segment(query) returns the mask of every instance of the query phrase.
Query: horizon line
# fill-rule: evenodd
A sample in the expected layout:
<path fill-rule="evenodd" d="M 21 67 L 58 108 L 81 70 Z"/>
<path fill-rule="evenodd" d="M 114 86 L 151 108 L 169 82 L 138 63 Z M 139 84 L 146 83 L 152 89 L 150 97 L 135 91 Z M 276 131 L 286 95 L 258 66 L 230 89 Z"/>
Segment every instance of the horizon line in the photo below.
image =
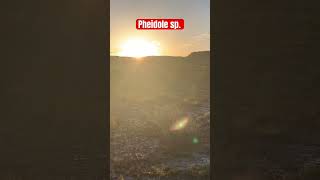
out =
<path fill-rule="evenodd" d="M 194 53 L 207 52 L 211 52 L 211 50 L 201 50 L 199 51 L 193 51 L 186 56 L 172 55 L 154 55 L 141 57 L 139 58 L 154 57 L 187 57 Z M 113 55 L 110 54 L 110 57 L 116 57 L 131 58 L 137 58 L 135 57 L 129 56 L 125 56 Z"/>

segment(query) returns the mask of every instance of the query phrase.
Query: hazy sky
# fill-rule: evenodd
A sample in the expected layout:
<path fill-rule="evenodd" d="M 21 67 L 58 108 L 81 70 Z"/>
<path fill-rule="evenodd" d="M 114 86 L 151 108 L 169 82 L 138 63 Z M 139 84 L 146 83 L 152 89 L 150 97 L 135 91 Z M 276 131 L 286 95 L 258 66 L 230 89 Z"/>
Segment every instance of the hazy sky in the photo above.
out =
<path fill-rule="evenodd" d="M 158 43 L 161 55 L 180 56 L 186 56 L 192 51 L 210 50 L 210 0 L 111 0 L 111 14 L 110 21 L 111 25 L 110 34 L 111 41 L 110 43 L 111 47 L 110 51 L 112 55 L 116 55 L 121 51 L 121 47 L 129 38 L 142 38 L 148 41 L 153 41 Z M 136 18 L 183 18 L 185 21 L 185 29 L 173 31 L 174 30 L 136 30 L 135 24 Z"/>

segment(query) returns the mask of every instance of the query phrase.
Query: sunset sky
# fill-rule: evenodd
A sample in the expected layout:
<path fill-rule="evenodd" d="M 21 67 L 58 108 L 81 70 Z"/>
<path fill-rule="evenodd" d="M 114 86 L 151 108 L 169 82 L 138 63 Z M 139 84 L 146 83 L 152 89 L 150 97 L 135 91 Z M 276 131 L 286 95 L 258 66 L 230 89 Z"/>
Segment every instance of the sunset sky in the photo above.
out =
<path fill-rule="evenodd" d="M 185 56 L 194 51 L 210 50 L 210 0 L 111 0 L 111 13 L 110 21 L 111 25 L 110 34 L 110 43 L 111 47 L 110 52 L 111 55 L 122 55 L 124 51 L 132 51 L 132 48 L 145 48 L 137 50 L 154 52 L 155 55 Z M 136 18 L 183 18 L 185 21 L 185 30 L 136 30 L 135 24 Z"/>

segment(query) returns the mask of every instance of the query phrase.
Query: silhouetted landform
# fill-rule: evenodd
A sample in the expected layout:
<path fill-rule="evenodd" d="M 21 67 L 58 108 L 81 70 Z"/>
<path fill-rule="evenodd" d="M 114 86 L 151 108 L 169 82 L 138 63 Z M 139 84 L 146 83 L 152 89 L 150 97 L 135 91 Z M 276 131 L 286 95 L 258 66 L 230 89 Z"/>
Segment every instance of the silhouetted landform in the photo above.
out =
<path fill-rule="evenodd" d="M 139 58 L 117 57 L 111 57 L 110 68 L 111 122 L 111 175 L 112 179 L 124 178 L 143 179 L 153 178 L 170 179 L 209 179 L 210 137 L 210 51 L 197 53 L 186 57 L 180 57 L 160 56 Z M 188 124 L 180 130 L 172 131 L 171 129 L 175 122 L 188 118 Z"/>
<path fill-rule="evenodd" d="M 138 98 L 138 96 L 148 98 L 154 98 L 158 97 L 160 98 L 163 93 L 171 92 L 176 94 L 181 93 L 190 96 L 198 96 L 200 91 L 205 90 L 207 91 L 205 98 L 209 97 L 210 84 L 208 83 L 210 79 L 210 65 L 209 52 L 203 52 L 203 55 L 193 58 L 191 56 L 185 57 L 164 57 L 158 56 L 139 59 L 127 57 L 111 57 L 111 84 L 114 86 L 111 87 L 111 98 L 117 97 L 119 95 L 124 96 L 124 94 L 128 96 L 133 95 L 131 98 Z"/>
<path fill-rule="evenodd" d="M 108 25 L 106 16 L 107 4 L 101 0 L 94 1 L 90 0 L 78 1 L 73 0 L 53 1 L 7 1 L 2 4 L 1 27 L 1 51 L 0 80 L 1 84 L 0 143 L 0 180 L 12 179 L 31 180 L 64 179 L 68 178 L 79 179 L 106 179 L 108 149 L 107 144 L 108 131 L 107 120 L 107 82 L 106 75 L 108 67 L 106 62 L 107 36 Z"/>
<path fill-rule="evenodd" d="M 217 36 L 214 38 L 215 54 L 214 73 L 215 107 L 216 111 L 214 135 L 214 179 L 320 179 L 320 168 L 317 161 L 320 157 L 318 151 L 320 143 L 319 122 L 320 89 L 319 32 L 319 5 L 313 1 L 295 3 L 288 1 L 274 2 L 270 1 L 260 2 L 250 0 L 246 1 L 222 1 L 214 3 L 214 31 Z"/>
<path fill-rule="evenodd" d="M 197 52 L 193 52 L 188 55 L 187 58 L 194 59 L 201 59 L 206 60 L 208 56 L 209 58 L 210 56 L 210 51 L 199 51 Z"/>

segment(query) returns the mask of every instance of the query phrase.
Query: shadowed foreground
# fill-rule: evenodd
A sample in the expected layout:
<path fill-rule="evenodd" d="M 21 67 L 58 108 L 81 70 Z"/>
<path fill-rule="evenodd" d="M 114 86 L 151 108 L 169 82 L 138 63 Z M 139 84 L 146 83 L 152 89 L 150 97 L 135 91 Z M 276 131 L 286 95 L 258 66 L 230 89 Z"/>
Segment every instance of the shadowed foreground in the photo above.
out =
<path fill-rule="evenodd" d="M 111 57 L 111 175 L 113 179 L 123 177 L 126 179 L 150 179 L 154 178 L 169 179 L 209 179 L 210 127 L 210 65 L 209 52 L 196 52 L 187 57 L 148 57 L 141 59 L 118 57 Z M 186 121 L 186 125 L 182 124 Z"/>

